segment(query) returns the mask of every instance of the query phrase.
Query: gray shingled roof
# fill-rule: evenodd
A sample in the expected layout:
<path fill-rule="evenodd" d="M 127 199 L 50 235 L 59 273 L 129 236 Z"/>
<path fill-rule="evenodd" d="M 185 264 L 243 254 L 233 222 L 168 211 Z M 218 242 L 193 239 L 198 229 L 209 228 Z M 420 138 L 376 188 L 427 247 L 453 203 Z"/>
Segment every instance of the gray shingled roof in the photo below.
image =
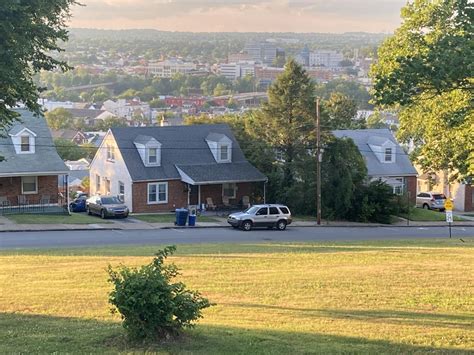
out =
<path fill-rule="evenodd" d="M 16 122 L 5 132 L 1 132 L 0 139 L 0 154 L 5 160 L 0 162 L 0 175 L 7 175 L 35 173 L 49 173 L 54 174 L 66 172 L 69 170 L 59 156 L 53 143 L 49 129 L 43 117 L 36 117 L 30 112 L 24 109 L 16 111 L 21 114 L 20 121 Z M 27 128 L 36 134 L 35 143 L 35 154 L 16 154 L 11 137 L 8 132 L 19 132 L 18 127 Z"/>
<path fill-rule="evenodd" d="M 340 138 L 344 137 L 351 138 L 357 146 L 365 160 L 369 176 L 413 176 L 417 175 L 417 171 L 413 166 L 408 156 L 398 144 L 390 130 L 386 129 L 362 129 L 358 130 L 336 130 L 332 132 L 336 137 Z M 387 140 L 389 140 L 395 144 L 395 150 L 396 158 L 394 163 L 381 163 L 372 151 L 369 145 L 375 143 L 382 144 Z"/>
<path fill-rule="evenodd" d="M 126 164 L 133 181 L 181 179 L 180 174 L 175 166 L 179 166 L 191 174 L 195 181 L 263 181 L 267 178 L 246 160 L 229 126 L 224 124 L 216 125 L 201 125 L 185 126 L 112 128 L 111 130 Z M 145 167 L 134 144 L 135 139 L 140 135 L 152 137 L 162 144 L 161 149 L 161 167 Z M 222 134 L 228 137 L 232 142 L 232 163 L 218 164 L 215 160 L 207 144 L 206 139 L 210 133 Z"/>
<path fill-rule="evenodd" d="M 134 139 L 134 143 L 136 143 L 140 144 L 145 145 L 150 142 L 157 142 L 156 139 L 150 136 L 140 135 L 139 135 Z"/>

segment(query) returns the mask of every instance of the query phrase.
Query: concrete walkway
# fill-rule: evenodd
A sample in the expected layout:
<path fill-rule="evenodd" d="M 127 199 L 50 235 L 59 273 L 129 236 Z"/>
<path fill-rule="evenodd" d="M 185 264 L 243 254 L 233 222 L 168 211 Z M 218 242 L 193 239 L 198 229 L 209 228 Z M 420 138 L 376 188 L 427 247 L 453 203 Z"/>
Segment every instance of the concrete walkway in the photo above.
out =
<path fill-rule="evenodd" d="M 91 224 L 17 224 L 0 215 L 0 232 L 29 231 L 56 231 L 87 230 L 144 230 L 184 228 L 188 229 L 197 228 L 229 228 L 225 218 L 215 216 L 216 222 L 199 222 L 199 216 L 195 227 L 177 227 L 171 223 L 149 223 L 138 220 L 132 217 L 125 219 L 108 219 L 106 223 L 102 223 L 98 217 L 97 223 Z M 363 227 L 395 227 L 399 228 L 408 227 L 420 227 L 447 226 L 446 222 L 424 222 L 420 221 L 416 222 L 412 221 L 400 220 L 400 221 L 390 225 L 371 223 L 363 223 L 340 221 L 325 221 L 319 226 L 317 225 L 316 221 L 294 221 L 290 226 L 303 227 L 354 227 L 352 228 Z M 474 226 L 474 220 L 470 221 L 454 222 L 453 225 L 458 227 L 465 226 Z"/>

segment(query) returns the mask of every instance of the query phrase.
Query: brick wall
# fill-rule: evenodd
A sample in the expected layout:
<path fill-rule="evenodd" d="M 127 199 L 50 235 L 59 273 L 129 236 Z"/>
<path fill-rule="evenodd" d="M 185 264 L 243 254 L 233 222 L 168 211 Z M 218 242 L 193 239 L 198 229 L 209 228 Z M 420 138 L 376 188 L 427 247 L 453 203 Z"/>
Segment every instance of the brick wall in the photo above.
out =
<path fill-rule="evenodd" d="M 148 184 L 152 182 L 136 182 L 132 184 L 133 202 L 133 213 L 143 213 L 166 212 L 175 210 L 176 208 L 187 207 L 187 196 L 186 185 L 182 182 L 178 180 L 168 181 L 168 203 L 164 204 L 147 204 Z"/>
<path fill-rule="evenodd" d="M 469 212 L 474 210 L 474 205 L 473 207 L 474 201 L 474 190 L 472 186 L 473 185 L 464 185 L 465 191 L 465 195 L 464 210 L 465 212 Z"/>
<path fill-rule="evenodd" d="M 411 176 L 406 178 L 407 187 L 407 191 L 408 191 L 410 196 L 410 200 L 411 204 L 415 205 L 416 204 L 417 184 L 417 177 L 415 176 Z"/>
<path fill-rule="evenodd" d="M 51 176 L 38 176 L 38 194 L 27 194 L 27 199 L 30 204 L 34 204 L 39 203 L 42 196 L 46 195 L 50 195 L 50 203 L 57 203 L 58 199 L 58 177 L 55 175 Z M 21 177 L 7 177 L 5 178 L 0 178 L 0 196 L 6 196 L 12 205 L 16 205 L 18 202 L 18 196 L 22 194 L 21 187 Z"/>

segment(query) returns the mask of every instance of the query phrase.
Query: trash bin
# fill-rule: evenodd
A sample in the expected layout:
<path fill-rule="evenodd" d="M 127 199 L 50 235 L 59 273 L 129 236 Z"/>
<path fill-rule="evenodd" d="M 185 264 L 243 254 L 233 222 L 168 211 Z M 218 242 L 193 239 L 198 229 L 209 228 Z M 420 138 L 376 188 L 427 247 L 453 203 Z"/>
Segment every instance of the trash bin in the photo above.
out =
<path fill-rule="evenodd" d="M 194 214 L 189 214 L 188 221 L 188 226 L 195 226 L 196 220 L 196 216 L 195 214 L 193 215 Z"/>
<path fill-rule="evenodd" d="M 183 208 L 179 209 L 176 209 L 176 218 L 175 225 L 180 226 L 185 226 L 186 224 L 187 219 L 188 215 L 188 210 Z"/>

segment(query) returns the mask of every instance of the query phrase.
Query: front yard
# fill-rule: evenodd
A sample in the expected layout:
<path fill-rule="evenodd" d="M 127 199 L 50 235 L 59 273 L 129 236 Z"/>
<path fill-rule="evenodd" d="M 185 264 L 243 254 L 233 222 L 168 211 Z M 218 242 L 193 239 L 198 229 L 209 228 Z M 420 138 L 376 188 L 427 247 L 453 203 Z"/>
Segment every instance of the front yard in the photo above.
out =
<path fill-rule="evenodd" d="M 404 214 L 400 214 L 400 217 L 407 219 L 408 218 L 412 221 L 446 221 L 446 217 L 445 213 L 433 210 L 429 210 L 420 208 L 412 208 L 410 211 L 410 215 Z M 454 221 L 463 221 L 464 219 L 454 215 Z"/>
<path fill-rule="evenodd" d="M 131 344 L 127 342 L 118 315 L 110 315 L 107 295 L 111 288 L 107 281 L 106 268 L 108 264 L 137 266 L 149 261 L 157 246 L 135 246 L 70 249 L 0 251 L 0 329 L 0 353 L 106 353 L 215 354 L 392 353 L 468 353 L 474 349 L 474 310 L 472 280 L 474 272 L 474 245 L 456 240 L 433 240 L 303 243 L 202 244 L 178 247 L 178 254 L 170 259 L 182 269 L 181 280 L 210 299 L 215 305 L 205 311 L 203 319 L 181 339 L 160 344 Z"/>
<path fill-rule="evenodd" d="M 112 222 L 100 219 L 99 217 L 93 216 L 89 216 L 86 214 L 73 213 L 70 215 L 51 215 L 29 214 L 15 214 L 3 216 L 6 218 L 17 224 L 101 224 L 105 223 L 107 224 Z"/>

